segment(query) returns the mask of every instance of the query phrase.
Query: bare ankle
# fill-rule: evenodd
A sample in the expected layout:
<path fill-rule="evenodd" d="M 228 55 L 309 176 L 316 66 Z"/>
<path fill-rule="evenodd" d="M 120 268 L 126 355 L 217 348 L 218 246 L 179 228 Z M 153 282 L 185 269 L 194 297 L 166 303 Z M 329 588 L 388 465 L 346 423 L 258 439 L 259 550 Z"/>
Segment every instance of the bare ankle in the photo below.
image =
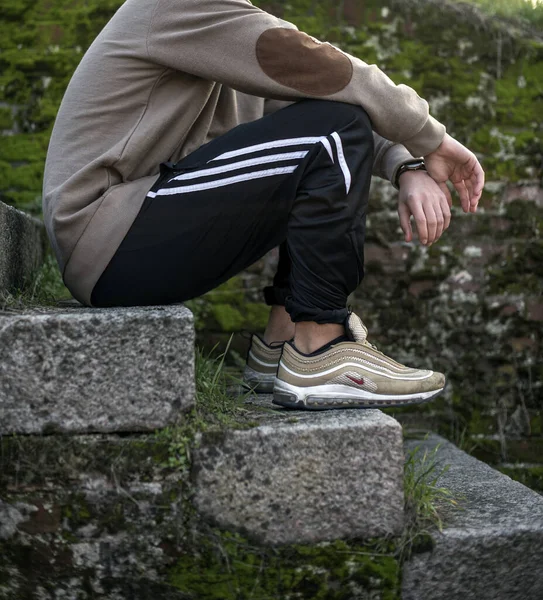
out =
<path fill-rule="evenodd" d="M 300 322 L 295 325 L 294 345 L 299 351 L 305 354 L 312 353 L 334 339 L 345 334 L 345 329 L 343 325 L 334 323 L 320 324 L 313 322 Z"/>
<path fill-rule="evenodd" d="M 284 307 L 275 304 L 271 309 L 267 326 L 264 335 L 264 341 L 268 344 L 275 342 L 283 342 L 292 339 L 295 331 L 295 327 Z"/>

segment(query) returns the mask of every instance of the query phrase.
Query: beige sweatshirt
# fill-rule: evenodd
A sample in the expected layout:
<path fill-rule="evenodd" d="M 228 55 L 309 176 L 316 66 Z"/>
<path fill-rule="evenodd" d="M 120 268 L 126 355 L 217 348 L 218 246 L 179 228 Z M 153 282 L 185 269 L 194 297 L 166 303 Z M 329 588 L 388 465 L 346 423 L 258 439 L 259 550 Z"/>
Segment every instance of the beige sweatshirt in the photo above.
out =
<path fill-rule="evenodd" d="M 177 161 L 205 143 L 241 123 L 259 119 L 267 109 L 273 110 L 273 99 L 325 98 L 363 106 L 368 113 L 377 136 L 375 173 L 390 179 L 401 163 L 413 156 L 425 155 L 439 147 L 446 129 L 428 114 L 428 104 L 410 88 L 396 85 L 379 69 L 298 31 L 295 26 L 254 7 L 246 0 L 127 0 L 92 44 L 76 70 L 63 98 L 51 137 L 45 169 L 43 209 L 46 226 L 66 284 L 77 300 L 89 305 L 92 289 L 127 233 L 157 175 L 160 162 Z"/>

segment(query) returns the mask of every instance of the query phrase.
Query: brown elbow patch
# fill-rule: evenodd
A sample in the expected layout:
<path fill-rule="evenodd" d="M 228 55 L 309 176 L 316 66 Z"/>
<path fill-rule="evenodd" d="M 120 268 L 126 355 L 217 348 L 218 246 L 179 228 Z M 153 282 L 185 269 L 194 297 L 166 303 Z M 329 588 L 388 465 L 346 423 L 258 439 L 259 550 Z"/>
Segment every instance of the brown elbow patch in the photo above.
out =
<path fill-rule="evenodd" d="M 306 34 L 293 29 L 281 28 L 271 28 L 262 33 L 257 42 L 256 47 L 257 58 L 261 68 L 270 78 L 282 85 L 311 96 L 327 96 L 338 92 L 345 88 L 351 80 L 353 71 L 352 63 L 346 55 L 329 44 L 317 42 Z"/>

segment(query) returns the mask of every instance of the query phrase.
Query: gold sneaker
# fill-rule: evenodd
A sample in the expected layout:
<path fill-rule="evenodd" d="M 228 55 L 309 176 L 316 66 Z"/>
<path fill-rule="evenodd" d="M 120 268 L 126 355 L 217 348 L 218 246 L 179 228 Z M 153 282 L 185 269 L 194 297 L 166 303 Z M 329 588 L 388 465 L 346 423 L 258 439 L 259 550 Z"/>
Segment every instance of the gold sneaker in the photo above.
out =
<path fill-rule="evenodd" d="M 367 329 L 357 315 L 351 312 L 346 323 L 346 335 L 353 341 L 338 342 L 321 353 L 309 356 L 301 354 L 291 343 L 284 344 L 274 388 L 273 403 L 292 408 L 317 410 L 339 408 L 378 408 L 392 406 L 402 406 L 427 402 L 439 394 L 445 386 L 445 378 L 443 374 L 427 370 L 409 368 L 386 356 L 367 341 Z"/>
<path fill-rule="evenodd" d="M 271 346 L 267 345 L 259 336 L 252 334 L 247 358 L 247 362 L 243 374 L 243 379 L 244 385 L 257 393 L 272 393 L 283 344 L 275 344 Z"/>

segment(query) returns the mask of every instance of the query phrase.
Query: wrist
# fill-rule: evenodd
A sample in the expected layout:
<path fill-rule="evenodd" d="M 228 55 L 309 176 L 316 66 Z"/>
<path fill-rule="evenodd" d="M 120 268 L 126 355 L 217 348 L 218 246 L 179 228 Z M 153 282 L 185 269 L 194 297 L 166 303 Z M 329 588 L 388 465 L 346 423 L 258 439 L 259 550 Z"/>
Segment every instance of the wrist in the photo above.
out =
<path fill-rule="evenodd" d="M 409 184 L 409 182 L 413 182 L 419 180 L 420 182 L 420 178 L 425 177 L 423 178 L 429 177 L 427 171 L 423 170 L 419 170 L 417 171 L 405 171 L 400 174 L 397 179 L 398 185 L 398 189 L 401 189 L 401 187 Z"/>
<path fill-rule="evenodd" d="M 407 173 L 421 172 L 426 172 L 426 167 L 423 159 L 412 159 L 414 160 L 407 161 L 401 165 L 400 165 L 395 174 L 392 183 L 395 188 L 399 189 L 400 178 Z"/>

